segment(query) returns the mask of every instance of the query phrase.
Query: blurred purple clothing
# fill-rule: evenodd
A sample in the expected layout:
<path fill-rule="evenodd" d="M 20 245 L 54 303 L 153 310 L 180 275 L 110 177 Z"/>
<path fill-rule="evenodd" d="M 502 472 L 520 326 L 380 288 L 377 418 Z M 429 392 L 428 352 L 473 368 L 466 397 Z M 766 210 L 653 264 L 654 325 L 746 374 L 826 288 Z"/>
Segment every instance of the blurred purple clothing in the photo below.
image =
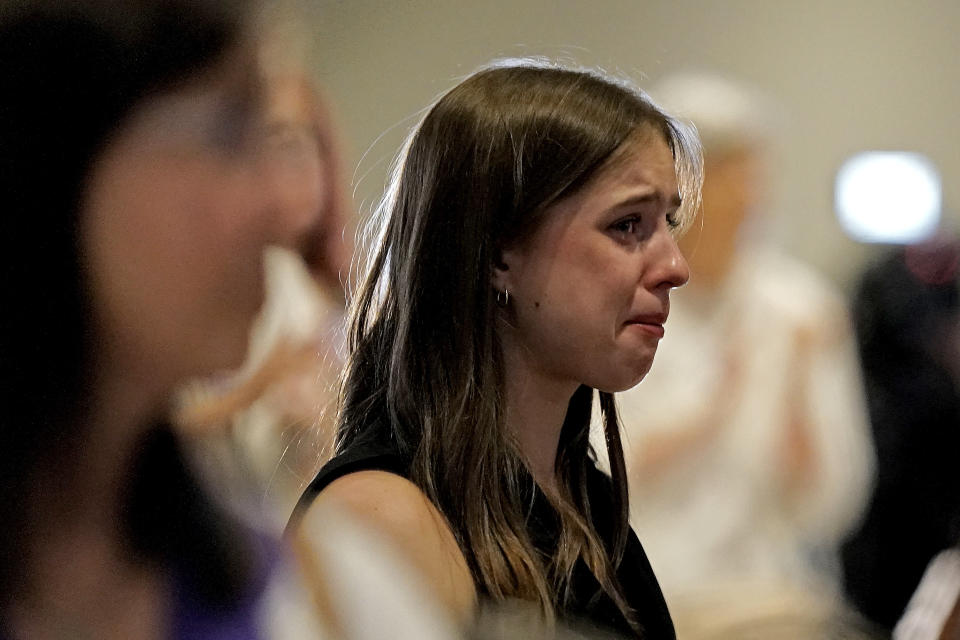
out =
<path fill-rule="evenodd" d="M 265 612 L 264 601 L 270 582 L 280 567 L 281 552 L 277 542 L 259 536 L 257 546 L 262 560 L 259 570 L 250 582 L 244 593 L 229 607 L 213 607 L 203 604 L 189 584 L 177 579 L 175 584 L 174 603 L 170 638 L 179 640 L 258 640 L 266 637 L 262 625 Z"/>

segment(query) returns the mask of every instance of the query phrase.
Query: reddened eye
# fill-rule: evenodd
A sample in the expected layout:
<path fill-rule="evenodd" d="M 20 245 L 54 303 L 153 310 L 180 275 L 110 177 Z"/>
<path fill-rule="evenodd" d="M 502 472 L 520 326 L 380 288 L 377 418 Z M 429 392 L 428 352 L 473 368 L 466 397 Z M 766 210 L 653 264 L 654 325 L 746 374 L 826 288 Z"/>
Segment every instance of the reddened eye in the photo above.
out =
<path fill-rule="evenodd" d="M 618 221 L 611 225 L 611 229 L 618 234 L 627 235 L 635 235 L 639 233 L 641 229 L 641 220 L 637 217 L 630 217 Z"/>

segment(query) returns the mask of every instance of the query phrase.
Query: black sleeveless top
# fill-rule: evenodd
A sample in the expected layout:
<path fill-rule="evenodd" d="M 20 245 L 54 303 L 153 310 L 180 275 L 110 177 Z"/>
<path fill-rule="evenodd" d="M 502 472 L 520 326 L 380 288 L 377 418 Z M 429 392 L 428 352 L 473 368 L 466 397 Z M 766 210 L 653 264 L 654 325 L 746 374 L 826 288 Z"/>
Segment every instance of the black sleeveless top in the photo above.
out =
<path fill-rule="evenodd" d="M 646 640 L 675 640 L 676 636 L 671 618 L 658 583 L 641 544 L 631 529 L 623 559 L 617 571 L 617 576 L 627 600 L 643 628 L 642 638 Z M 320 491 L 337 479 L 354 472 L 369 470 L 385 471 L 408 478 L 409 464 L 387 443 L 371 443 L 367 441 L 353 444 L 326 464 L 306 489 L 293 512 L 288 528 L 294 527 Z M 613 601 L 602 589 L 584 562 L 580 560 L 574 568 L 571 585 L 572 598 L 558 613 L 561 619 L 574 624 L 583 623 L 630 637 L 637 637 Z M 531 511 L 528 517 L 528 529 L 535 545 L 542 553 L 553 555 L 559 540 L 559 517 L 543 493 L 534 486 L 535 494 Z M 594 524 L 601 538 L 610 547 L 613 538 L 612 485 L 608 476 L 593 467 L 588 479 L 588 489 Z"/>

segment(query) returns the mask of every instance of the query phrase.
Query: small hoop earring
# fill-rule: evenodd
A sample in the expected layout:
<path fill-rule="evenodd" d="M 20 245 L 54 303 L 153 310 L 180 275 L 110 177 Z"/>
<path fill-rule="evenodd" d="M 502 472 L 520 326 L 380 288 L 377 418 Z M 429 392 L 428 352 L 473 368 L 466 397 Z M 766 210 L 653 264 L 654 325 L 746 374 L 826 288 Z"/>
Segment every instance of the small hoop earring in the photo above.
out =
<path fill-rule="evenodd" d="M 509 305 L 510 295 L 508 290 L 505 288 L 502 290 L 498 290 L 496 294 L 496 303 L 500 308 L 505 308 Z"/>

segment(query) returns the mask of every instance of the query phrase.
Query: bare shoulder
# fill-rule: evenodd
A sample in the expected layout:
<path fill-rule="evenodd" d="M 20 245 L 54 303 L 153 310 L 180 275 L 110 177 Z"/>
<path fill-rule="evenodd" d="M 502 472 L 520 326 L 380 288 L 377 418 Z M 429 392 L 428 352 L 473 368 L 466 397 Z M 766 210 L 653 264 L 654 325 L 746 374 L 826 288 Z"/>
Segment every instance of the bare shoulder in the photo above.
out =
<path fill-rule="evenodd" d="M 467 617 L 473 614 L 476 600 L 476 590 L 465 558 L 447 521 L 421 490 L 410 481 L 395 474 L 382 471 L 360 471 L 338 478 L 322 491 L 306 513 L 305 518 L 321 517 L 328 508 L 342 509 L 382 533 L 416 569 L 420 570 L 428 583 L 434 588 L 439 599 L 451 608 L 458 617 Z"/>
<path fill-rule="evenodd" d="M 316 503 L 343 509 L 399 539 L 421 540 L 424 536 L 434 542 L 452 543 L 459 558 L 463 558 L 449 524 L 422 491 L 410 481 L 398 475 L 383 471 L 361 471 L 346 475 L 334 481 L 317 496 Z"/>

